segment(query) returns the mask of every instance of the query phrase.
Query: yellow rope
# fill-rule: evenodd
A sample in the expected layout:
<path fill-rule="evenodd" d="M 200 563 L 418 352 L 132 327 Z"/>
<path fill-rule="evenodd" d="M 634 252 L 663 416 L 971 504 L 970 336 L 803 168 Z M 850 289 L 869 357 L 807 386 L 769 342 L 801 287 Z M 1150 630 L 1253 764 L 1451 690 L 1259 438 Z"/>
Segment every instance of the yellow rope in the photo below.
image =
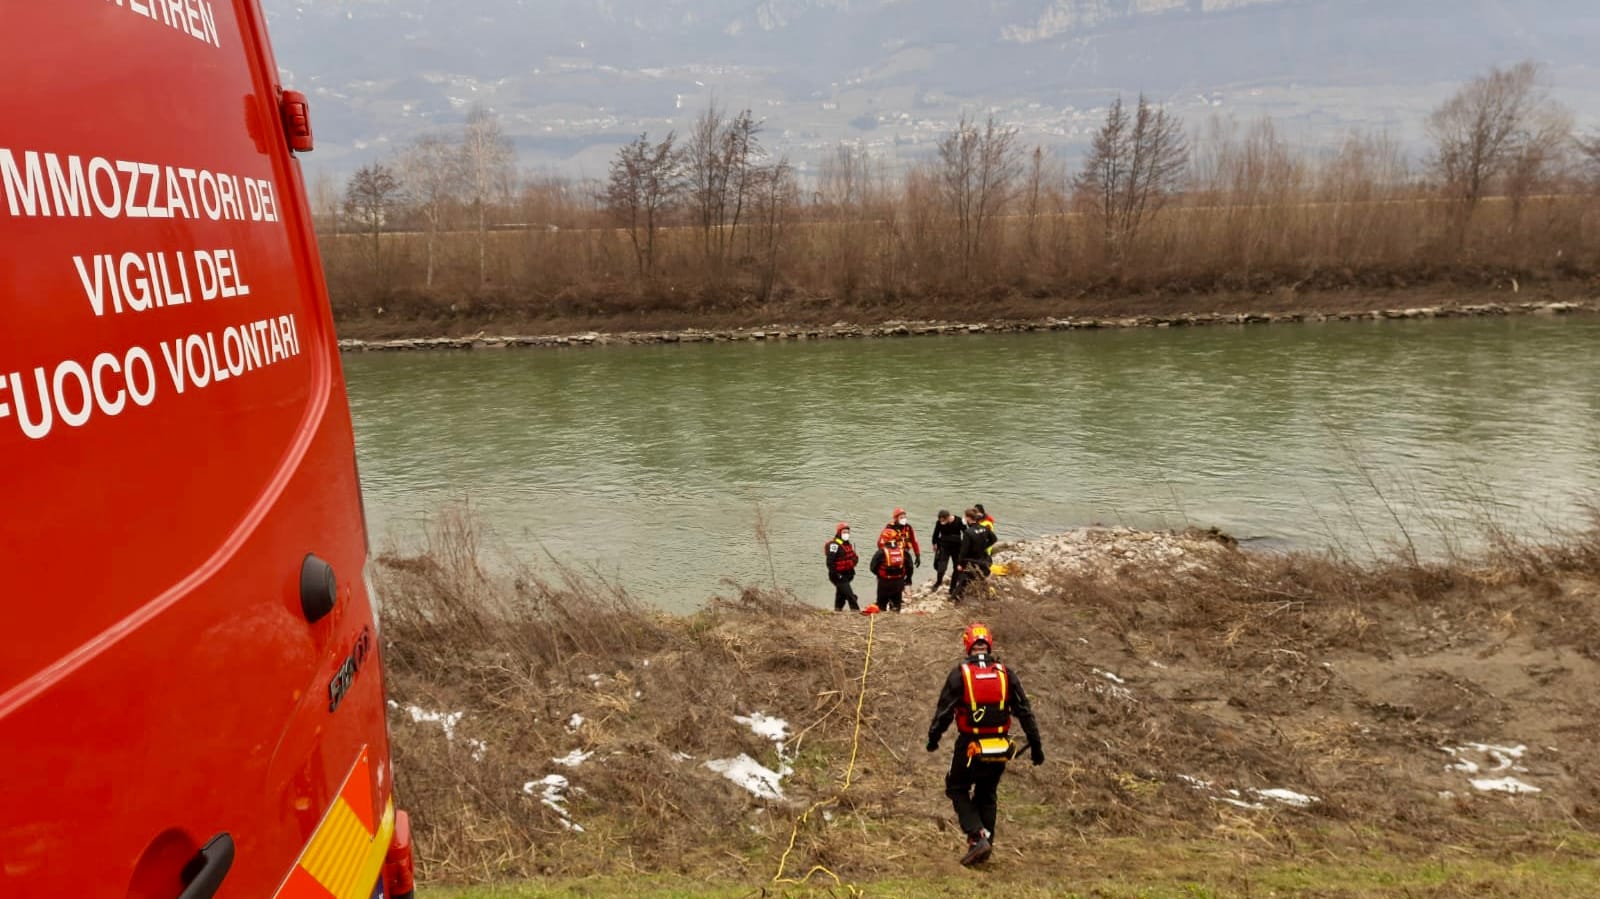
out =
<path fill-rule="evenodd" d="M 860 686 L 852 738 L 852 749 L 843 784 L 833 796 L 814 803 L 794 821 L 787 847 L 782 855 L 778 868 L 771 882 L 775 884 L 803 885 L 816 873 L 820 871 L 832 878 L 836 885 L 845 887 L 852 896 L 863 896 L 863 892 L 852 884 L 847 884 L 833 871 L 822 865 L 815 865 L 799 878 L 784 878 L 783 874 L 789 857 L 795 846 L 800 825 L 809 820 L 812 813 L 823 806 L 836 804 L 842 795 L 852 784 L 854 770 L 858 756 L 866 687 L 874 642 L 876 615 L 870 615 L 868 637 L 860 679 Z"/>

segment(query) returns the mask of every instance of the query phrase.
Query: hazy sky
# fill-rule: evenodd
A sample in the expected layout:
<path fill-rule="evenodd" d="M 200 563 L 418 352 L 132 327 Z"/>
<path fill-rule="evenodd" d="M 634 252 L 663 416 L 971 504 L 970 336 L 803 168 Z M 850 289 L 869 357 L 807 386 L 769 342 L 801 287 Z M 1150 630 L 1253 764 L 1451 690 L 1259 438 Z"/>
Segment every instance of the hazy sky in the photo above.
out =
<path fill-rule="evenodd" d="M 766 122 L 767 142 L 803 164 L 813 162 L 841 141 L 858 144 L 891 163 L 919 158 L 961 113 L 994 114 L 1021 129 L 1026 140 L 1074 157 L 1111 96 L 1145 91 L 1198 127 L 1213 115 L 1246 119 L 1269 113 L 1289 138 L 1308 147 L 1333 145 L 1352 127 L 1382 128 L 1415 143 L 1424 114 L 1464 80 L 1488 66 L 1533 58 L 1546 64 L 1548 80 L 1584 123 L 1600 125 L 1600 72 L 1589 62 L 1600 41 L 1600 3 L 1588 0 L 924 0 L 263 0 L 286 82 L 311 94 L 321 147 L 310 165 L 346 171 L 428 130 L 455 128 L 472 103 L 486 103 L 501 116 L 526 166 L 577 174 L 601 172 L 614 147 L 636 133 L 681 128 L 712 98 L 751 109 Z"/>

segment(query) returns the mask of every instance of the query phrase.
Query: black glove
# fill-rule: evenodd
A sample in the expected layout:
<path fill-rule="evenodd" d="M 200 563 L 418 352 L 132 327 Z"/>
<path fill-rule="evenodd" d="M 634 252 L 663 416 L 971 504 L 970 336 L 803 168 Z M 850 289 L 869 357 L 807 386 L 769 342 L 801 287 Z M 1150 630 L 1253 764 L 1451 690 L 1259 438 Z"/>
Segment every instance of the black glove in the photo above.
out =
<path fill-rule="evenodd" d="M 1031 747 L 1031 759 L 1032 765 L 1037 766 L 1042 765 L 1045 759 L 1041 746 L 1035 745 Z"/>
<path fill-rule="evenodd" d="M 939 739 L 936 737 L 931 737 L 927 740 L 926 748 L 928 752 L 933 752 L 937 750 L 939 746 Z"/>

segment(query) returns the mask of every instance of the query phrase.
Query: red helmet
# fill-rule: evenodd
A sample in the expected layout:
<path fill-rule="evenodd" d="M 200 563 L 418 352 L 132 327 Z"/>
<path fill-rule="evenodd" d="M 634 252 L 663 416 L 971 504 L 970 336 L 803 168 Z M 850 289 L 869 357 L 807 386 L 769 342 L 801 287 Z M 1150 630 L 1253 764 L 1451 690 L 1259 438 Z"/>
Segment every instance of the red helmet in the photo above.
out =
<path fill-rule="evenodd" d="M 849 529 L 849 523 L 841 521 L 836 524 L 836 536 L 842 532 Z"/>
<path fill-rule="evenodd" d="M 974 622 L 965 629 L 962 636 L 964 650 L 967 654 L 971 654 L 973 646 L 979 642 L 983 642 L 992 653 L 994 644 L 991 632 L 985 624 Z"/>
<path fill-rule="evenodd" d="M 881 547 L 892 543 L 896 543 L 901 539 L 901 535 L 899 531 L 892 527 L 885 527 L 880 533 L 877 544 Z"/>
<path fill-rule="evenodd" d="M 892 520 L 897 520 L 901 517 L 906 515 L 906 511 L 902 508 L 896 508 L 891 516 Z"/>

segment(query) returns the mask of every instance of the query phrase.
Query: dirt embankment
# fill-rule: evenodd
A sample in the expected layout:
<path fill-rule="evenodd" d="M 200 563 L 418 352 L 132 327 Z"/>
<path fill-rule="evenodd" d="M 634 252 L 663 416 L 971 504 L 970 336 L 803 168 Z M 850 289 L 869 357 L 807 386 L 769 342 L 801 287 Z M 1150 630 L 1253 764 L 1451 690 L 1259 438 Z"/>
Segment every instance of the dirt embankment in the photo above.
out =
<path fill-rule="evenodd" d="M 491 577 L 470 549 L 388 561 L 380 568 L 399 785 L 416 818 L 422 875 L 435 880 L 677 871 L 723 883 L 768 884 L 781 865 L 795 877 L 819 865 L 845 880 L 947 872 L 961 843 L 941 787 L 949 743 L 932 757 L 922 748 L 935 694 L 958 655 L 962 624 L 980 617 L 996 631 L 999 654 L 1022 674 L 1043 732 L 1046 765 L 1015 764 L 1003 783 L 995 865 L 1038 882 L 1080 887 L 1114 864 L 1092 848 L 1122 838 L 1207 844 L 1248 859 L 1375 853 L 1425 857 L 1443 843 L 1485 857 L 1514 859 L 1542 835 L 1600 830 L 1600 527 L 1554 547 L 1502 546 L 1482 558 L 1443 564 L 1357 564 L 1321 556 L 1246 553 L 1219 535 L 1090 530 L 1003 549 L 993 596 L 959 606 L 917 593 L 903 615 L 835 615 L 753 588 L 689 618 L 646 613 L 613 592 L 576 582 L 547 584 L 527 570 Z"/>
<path fill-rule="evenodd" d="M 852 303 L 826 299 L 775 304 L 579 315 L 541 314 L 517 307 L 458 305 L 443 313 L 376 307 L 359 316 L 341 316 L 338 327 L 342 347 L 348 350 L 459 349 L 516 347 L 846 338 L 932 334 L 1141 327 L 1172 327 L 1339 320 L 1468 317 L 1592 312 L 1600 308 L 1594 283 L 1568 280 L 1513 290 L 1513 279 L 1486 286 L 1444 286 L 1364 291 L 1156 293 L 1109 297 L 1091 295 L 1070 297 L 1013 294 L 881 303 Z"/>

